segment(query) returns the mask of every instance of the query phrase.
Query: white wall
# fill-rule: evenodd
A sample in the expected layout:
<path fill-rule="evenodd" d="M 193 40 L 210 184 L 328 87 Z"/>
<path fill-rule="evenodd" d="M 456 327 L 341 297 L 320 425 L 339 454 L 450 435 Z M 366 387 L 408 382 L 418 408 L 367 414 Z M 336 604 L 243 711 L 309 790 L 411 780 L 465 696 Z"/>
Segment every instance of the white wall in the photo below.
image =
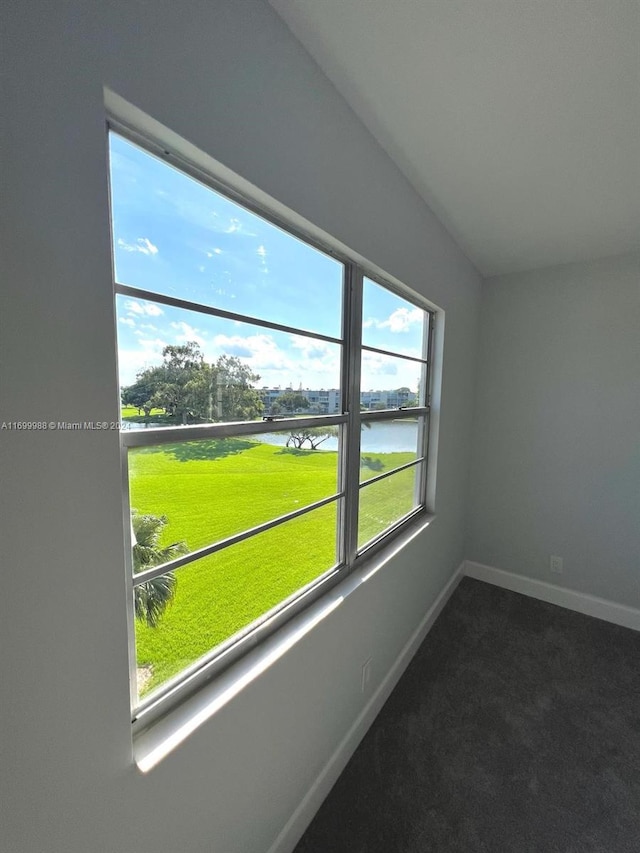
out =
<path fill-rule="evenodd" d="M 627 256 L 488 279 L 483 285 L 480 359 L 474 434 L 468 559 L 638 608 L 640 601 L 640 256 Z M 564 575 L 549 574 L 549 555 L 564 557 Z"/>
<path fill-rule="evenodd" d="M 3 5 L 3 202 L 1 403 L 0 420 L 116 420 L 118 415 L 105 159 L 104 85 L 436 302 L 446 311 L 446 336 L 439 447 L 437 519 L 418 539 L 258 680 L 145 777 L 134 767 L 129 721 L 125 605 L 118 437 L 114 432 L 1 432 L 2 468 L 2 726 L 0 848 L 8 853 L 165 853 L 205 851 L 264 853 L 362 707 L 359 678 L 361 661 L 373 654 L 375 681 L 380 680 L 463 555 L 479 290 L 477 273 L 265 2 L 258 0 L 202 0 L 93 3 L 7 0 Z"/>

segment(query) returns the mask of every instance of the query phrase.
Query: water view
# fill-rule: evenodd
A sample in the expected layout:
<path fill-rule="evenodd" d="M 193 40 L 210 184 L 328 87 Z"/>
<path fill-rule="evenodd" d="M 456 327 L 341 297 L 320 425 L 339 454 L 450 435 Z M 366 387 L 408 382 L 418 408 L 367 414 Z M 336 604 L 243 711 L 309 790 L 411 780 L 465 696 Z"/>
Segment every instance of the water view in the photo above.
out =
<path fill-rule="evenodd" d="M 415 419 L 371 423 L 371 427 L 362 429 L 361 442 L 361 453 L 379 453 L 408 451 L 415 452 L 417 444 L 418 425 Z M 287 433 L 266 433 L 255 437 L 265 443 L 277 446 L 286 446 L 287 438 Z M 336 451 L 338 447 L 338 438 L 333 436 L 328 438 L 319 445 L 318 450 Z M 131 430 L 144 429 L 155 424 L 128 422 L 126 428 Z"/>
<path fill-rule="evenodd" d="M 416 420 L 403 420 L 372 423 L 370 427 L 362 429 L 361 440 L 361 453 L 416 452 L 418 427 Z M 283 433 L 266 433 L 260 437 L 263 442 L 278 446 L 286 446 L 287 435 Z M 337 451 L 338 447 L 338 437 L 329 437 L 317 449 Z"/>

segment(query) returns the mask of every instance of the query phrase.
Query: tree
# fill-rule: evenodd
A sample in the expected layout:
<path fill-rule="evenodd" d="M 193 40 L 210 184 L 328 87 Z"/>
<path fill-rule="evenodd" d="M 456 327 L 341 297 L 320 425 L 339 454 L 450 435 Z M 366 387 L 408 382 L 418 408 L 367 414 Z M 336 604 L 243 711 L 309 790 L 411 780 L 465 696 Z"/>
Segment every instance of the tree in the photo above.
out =
<path fill-rule="evenodd" d="M 188 550 L 185 542 L 176 542 L 162 549 L 159 544 L 162 531 L 168 522 L 166 516 L 157 516 L 146 514 L 139 514 L 134 510 L 132 514 L 132 526 L 135 539 L 132 550 L 134 575 L 182 555 Z M 175 595 L 177 580 L 173 572 L 166 573 L 134 587 L 134 606 L 136 618 L 153 628 L 157 627 L 160 618 Z"/>
<path fill-rule="evenodd" d="M 286 443 L 287 447 L 292 446 L 298 449 L 302 449 L 305 442 L 309 442 L 310 450 L 316 450 L 320 444 L 331 437 L 337 437 L 338 433 L 338 428 L 334 426 L 325 426 L 323 427 L 304 427 L 297 429 L 291 431 Z"/>
<path fill-rule="evenodd" d="M 142 410 L 147 417 L 150 415 L 152 406 L 151 399 L 154 394 L 154 387 L 150 382 L 143 378 L 138 378 L 136 382 L 130 386 L 121 389 L 121 398 L 123 405 L 137 407 L 139 414 Z"/>
<path fill-rule="evenodd" d="M 162 350 L 163 363 L 146 369 L 138 373 L 135 384 L 122 389 L 122 401 L 143 409 L 148 417 L 152 407 L 162 408 L 179 422 L 185 423 L 190 415 L 204 415 L 209 400 L 210 380 L 210 367 L 205 362 L 200 348 L 196 342 L 189 342 L 183 345 L 167 345 Z"/>
<path fill-rule="evenodd" d="M 150 368 L 151 379 L 157 381 L 156 390 L 153 398 L 154 402 L 183 423 L 187 421 L 188 416 L 205 416 L 207 407 L 211 380 L 209 365 L 204 361 L 204 357 L 198 344 L 192 341 L 181 345 L 166 345 L 162 352 L 164 363 L 158 368 Z"/>
<path fill-rule="evenodd" d="M 277 401 L 280 407 L 289 413 L 293 413 L 297 410 L 304 409 L 308 409 L 310 405 L 309 400 L 299 392 L 287 391 L 277 397 Z"/>
<path fill-rule="evenodd" d="M 152 407 L 161 408 L 178 423 L 185 423 L 189 420 L 252 420 L 262 415 L 263 405 L 258 392 L 251 386 L 261 378 L 236 357 L 222 355 L 211 365 L 207 363 L 197 342 L 192 341 L 181 345 L 166 345 L 162 351 L 163 363 L 138 372 L 135 383 L 122 389 L 121 395 L 123 403 L 141 408 L 149 415 Z"/>
<path fill-rule="evenodd" d="M 318 427 L 308 430 L 309 434 L 307 438 L 310 444 L 312 450 L 316 450 L 319 445 L 329 438 L 338 436 L 338 428 L 335 426 L 327 426 L 325 427 Z"/>
<path fill-rule="evenodd" d="M 239 358 L 233 356 L 221 355 L 212 367 L 212 378 L 211 382 L 214 396 L 214 415 L 216 420 L 229 421 L 254 420 L 262 414 L 264 406 L 259 394 L 252 384 L 259 381 L 260 376 L 254 373 L 251 368 L 241 362 Z"/>

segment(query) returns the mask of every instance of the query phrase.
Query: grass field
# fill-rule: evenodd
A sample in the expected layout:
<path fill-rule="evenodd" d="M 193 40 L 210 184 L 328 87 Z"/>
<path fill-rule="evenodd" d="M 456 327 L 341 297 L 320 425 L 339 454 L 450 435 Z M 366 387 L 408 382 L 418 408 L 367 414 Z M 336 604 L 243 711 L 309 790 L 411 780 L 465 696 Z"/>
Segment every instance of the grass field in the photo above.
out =
<path fill-rule="evenodd" d="M 121 406 L 121 420 L 136 420 L 141 417 L 144 419 L 144 414 L 134 406 Z M 164 414 L 164 410 L 159 408 L 155 408 L 151 410 L 151 416 L 160 415 Z"/>
<path fill-rule="evenodd" d="M 131 507 L 141 513 L 167 516 L 162 545 L 184 540 L 191 551 L 334 494 L 337 489 L 337 452 L 295 450 L 238 438 L 204 440 L 130 450 Z M 336 563 L 336 503 L 332 503 L 177 570 L 177 593 L 156 629 L 136 622 L 137 665 L 151 668 L 151 675 L 142 692 L 148 692 L 266 613 L 277 604 Z M 366 542 L 413 507 L 413 471 L 409 469 L 361 490 L 360 544 Z M 362 472 L 363 480 L 411 460 L 411 453 L 368 454 Z"/>
<path fill-rule="evenodd" d="M 168 416 L 162 408 L 155 408 L 151 409 L 149 417 L 145 416 L 140 410 L 133 406 L 121 406 L 121 420 L 125 422 L 138 423 L 146 423 L 152 426 L 175 425 L 175 418 Z"/>

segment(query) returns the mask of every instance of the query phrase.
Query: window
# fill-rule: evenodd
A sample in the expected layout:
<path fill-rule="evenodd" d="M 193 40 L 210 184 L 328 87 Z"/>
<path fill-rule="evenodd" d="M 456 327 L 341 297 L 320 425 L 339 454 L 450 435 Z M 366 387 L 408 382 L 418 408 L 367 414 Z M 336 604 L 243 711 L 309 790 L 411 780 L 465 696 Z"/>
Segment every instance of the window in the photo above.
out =
<path fill-rule="evenodd" d="M 120 127 L 109 134 L 112 233 L 122 413 L 121 434 L 131 626 L 132 703 L 134 720 L 216 674 L 354 568 L 360 558 L 425 509 L 432 313 L 416 298 L 390 285 L 341 253 L 270 219 L 211 176 Z"/>

